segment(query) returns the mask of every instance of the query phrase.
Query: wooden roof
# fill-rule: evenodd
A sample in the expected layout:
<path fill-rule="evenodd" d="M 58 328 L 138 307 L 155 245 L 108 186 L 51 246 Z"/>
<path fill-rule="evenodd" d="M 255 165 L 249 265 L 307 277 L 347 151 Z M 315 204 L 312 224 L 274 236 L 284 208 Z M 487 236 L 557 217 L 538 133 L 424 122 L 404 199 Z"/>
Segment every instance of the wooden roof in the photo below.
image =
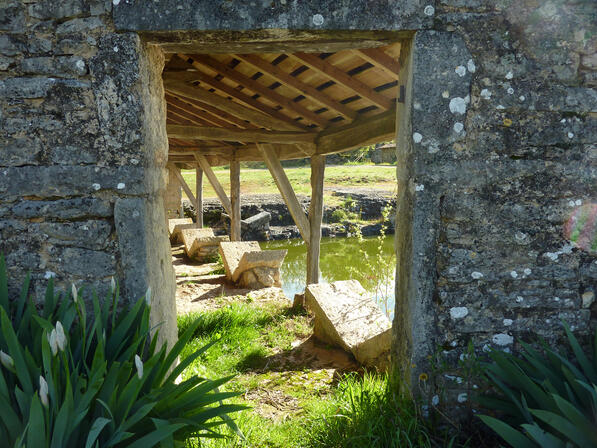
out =
<path fill-rule="evenodd" d="M 194 163 L 194 153 L 205 155 L 211 165 L 226 164 L 231 160 L 263 160 L 256 142 L 275 144 L 279 159 L 288 159 L 345 151 L 366 144 L 393 139 L 395 126 L 395 103 L 400 91 L 398 79 L 400 42 L 383 47 L 344 50 L 332 53 L 198 54 L 168 54 L 163 75 L 167 106 L 167 127 L 169 142 L 169 162 Z"/>

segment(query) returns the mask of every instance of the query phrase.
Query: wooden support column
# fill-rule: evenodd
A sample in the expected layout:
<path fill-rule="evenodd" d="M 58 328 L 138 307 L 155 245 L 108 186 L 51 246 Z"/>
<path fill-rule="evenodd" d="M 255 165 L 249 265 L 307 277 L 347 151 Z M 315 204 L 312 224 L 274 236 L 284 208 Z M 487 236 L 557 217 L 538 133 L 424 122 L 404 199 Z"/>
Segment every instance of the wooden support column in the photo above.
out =
<path fill-rule="evenodd" d="M 230 227 L 230 241 L 241 241 L 241 212 L 240 189 L 240 161 L 230 161 L 230 200 L 231 204 Z"/>
<path fill-rule="evenodd" d="M 201 227 L 203 227 L 203 170 L 197 164 L 196 171 L 196 223 Z"/>
<path fill-rule="evenodd" d="M 180 171 L 177 167 L 173 167 L 173 170 L 183 189 L 187 195 L 187 196 L 191 202 L 195 207 L 197 210 L 197 201 L 195 196 L 186 182 L 183 177 Z M 181 208 L 182 210 L 182 205 Z"/>
<path fill-rule="evenodd" d="M 307 245 L 307 285 L 315 283 L 319 283 L 319 264 L 320 252 L 321 230 L 323 211 L 323 193 L 325 162 L 325 156 L 321 155 L 313 155 L 310 160 L 311 164 L 311 198 L 309 210 L 310 239 Z"/>
<path fill-rule="evenodd" d="M 258 147 L 269 170 L 280 192 L 283 197 L 293 219 L 299 230 L 303 239 L 307 244 L 310 240 L 310 233 L 309 222 L 299 202 L 279 160 L 273 145 L 269 144 L 257 144 Z"/>
<path fill-rule="evenodd" d="M 226 213 L 230 216 L 232 215 L 232 209 L 230 201 L 223 188 L 219 182 L 217 178 L 205 156 L 195 153 L 194 156 L 196 160 L 199 164 L 202 170 L 206 175 L 208 179 L 220 201 Z"/>

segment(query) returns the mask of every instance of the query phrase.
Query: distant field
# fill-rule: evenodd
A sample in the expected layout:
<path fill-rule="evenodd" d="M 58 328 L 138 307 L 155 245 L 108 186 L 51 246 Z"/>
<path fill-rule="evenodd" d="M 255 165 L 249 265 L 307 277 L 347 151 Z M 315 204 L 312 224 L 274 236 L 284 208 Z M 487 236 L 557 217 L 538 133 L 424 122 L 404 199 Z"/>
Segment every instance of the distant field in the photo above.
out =
<path fill-rule="evenodd" d="M 396 166 L 368 165 L 340 165 L 326 167 L 325 174 L 325 187 L 365 187 L 369 188 L 393 190 L 396 185 Z M 267 169 L 241 169 L 241 194 L 256 194 L 279 193 L 272 177 Z M 310 195 L 310 167 L 296 167 L 284 169 L 297 194 Z M 225 191 L 230 192 L 229 169 L 220 168 L 215 168 L 214 171 Z M 194 193 L 195 190 L 195 170 L 190 170 L 182 171 L 183 176 Z M 217 196 L 204 175 L 204 197 L 208 198 Z"/>

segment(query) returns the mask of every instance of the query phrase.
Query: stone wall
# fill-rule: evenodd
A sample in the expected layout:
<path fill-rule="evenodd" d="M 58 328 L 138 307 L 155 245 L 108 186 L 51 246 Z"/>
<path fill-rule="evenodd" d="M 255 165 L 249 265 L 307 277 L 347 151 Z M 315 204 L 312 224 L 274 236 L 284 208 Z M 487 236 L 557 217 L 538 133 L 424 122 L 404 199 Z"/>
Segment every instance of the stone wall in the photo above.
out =
<path fill-rule="evenodd" d="M 563 231 L 566 223 L 580 206 L 597 202 L 597 19 L 597 10 L 593 2 L 442 0 L 435 5 L 433 30 L 416 33 L 412 58 L 411 127 L 413 218 L 410 229 L 412 246 L 411 309 L 416 328 L 412 332 L 414 373 L 430 370 L 428 354 L 437 353 L 455 367 L 471 340 L 479 354 L 491 348 L 516 351 L 520 341 L 542 336 L 555 343 L 562 334 L 561 320 L 566 320 L 574 331 L 586 334 L 597 323 L 597 253 L 571 244 Z"/>
<path fill-rule="evenodd" d="M 160 334 L 171 340 L 176 338 L 173 271 L 170 260 L 162 194 L 165 187 L 165 165 L 167 158 L 167 137 L 159 118 L 165 115 L 161 77 L 162 55 L 160 50 L 144 44 L 136 33 L 115 33 L 112 21 L 112 2 L 103 0 L 81 1 L 8 1 L 0 3 L 0 251 L 6 256 L 12 291 L 17 290 L 27 271 L 31 272 L 33 290 L 38 298 L 50 278 L 54 278 L 58 286 L 70 291 L 69 283 L 90 285 L 104 295 L 113 276 L 119 281 L 123 297 L 130 301 L 140 298 L 150 285 L 153 291 L 153 323 L 165 322 Z"/>

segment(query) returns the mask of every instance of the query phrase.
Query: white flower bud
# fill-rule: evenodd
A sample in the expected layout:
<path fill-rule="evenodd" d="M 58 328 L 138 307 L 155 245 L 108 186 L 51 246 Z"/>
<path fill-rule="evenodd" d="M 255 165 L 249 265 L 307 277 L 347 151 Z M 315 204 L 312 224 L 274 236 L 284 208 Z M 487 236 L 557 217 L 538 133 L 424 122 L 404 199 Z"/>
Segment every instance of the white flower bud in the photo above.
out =
<path fill-rule="evenodd" d="M 66 346 L 66 338 L 63 327 L 60 321 L 57 321 L 56 326 L 56 340 L 58 348 L 63 352 Z"/>
<path fill-rule="evenodd" d="M 148 287 L 145 295 L 145 299 L 148 306 L 152 305 L 151 304 L 151 288 L 149 285 Z"/>
<path fill-rule="evenodd" d="M 44 376 L 40 376 L 39 381 L 39 392 L 41 401 L 43 406 L 47 408 L 48 408 L 49 404 L 48 393 L 48 385 L 46 381 L 43 377 Z"/>
<path fill-rule="evenodd" d="M 136 354 L 134 360 L 137 371 L 137 372 L 139 379 L 142 379 L 143 375 L 143 363 L 139 356 L 137 355 Z"/>
<path fill-rule="evenodd" d="M 53 329 L 47 336 L 48 340 L 52 353 L 54 357 L 57 353 L 58 349 L 57 338 L 57 333 L 55 329 Z"/>
<path fill-rule="evenodd" d="M 77 303 L 78 299 L 78 292 L 76 287 L 74 283 L 73 283 L 71 288 L 72 296 L 74 302 Z"/>
<path fill-rule="evenodd" d="M 10 369 L 14 367 L 14 361 L 11 356 L 1 350 L 0 351 L 0 361 L 5 368 Z"/>
<path fill-rule="evenodd" d="M 110 280 L 110 287 L 112 292 L 114 292 L 116 289 L 116 285 L 114 277 L 112 276 Z"/>

